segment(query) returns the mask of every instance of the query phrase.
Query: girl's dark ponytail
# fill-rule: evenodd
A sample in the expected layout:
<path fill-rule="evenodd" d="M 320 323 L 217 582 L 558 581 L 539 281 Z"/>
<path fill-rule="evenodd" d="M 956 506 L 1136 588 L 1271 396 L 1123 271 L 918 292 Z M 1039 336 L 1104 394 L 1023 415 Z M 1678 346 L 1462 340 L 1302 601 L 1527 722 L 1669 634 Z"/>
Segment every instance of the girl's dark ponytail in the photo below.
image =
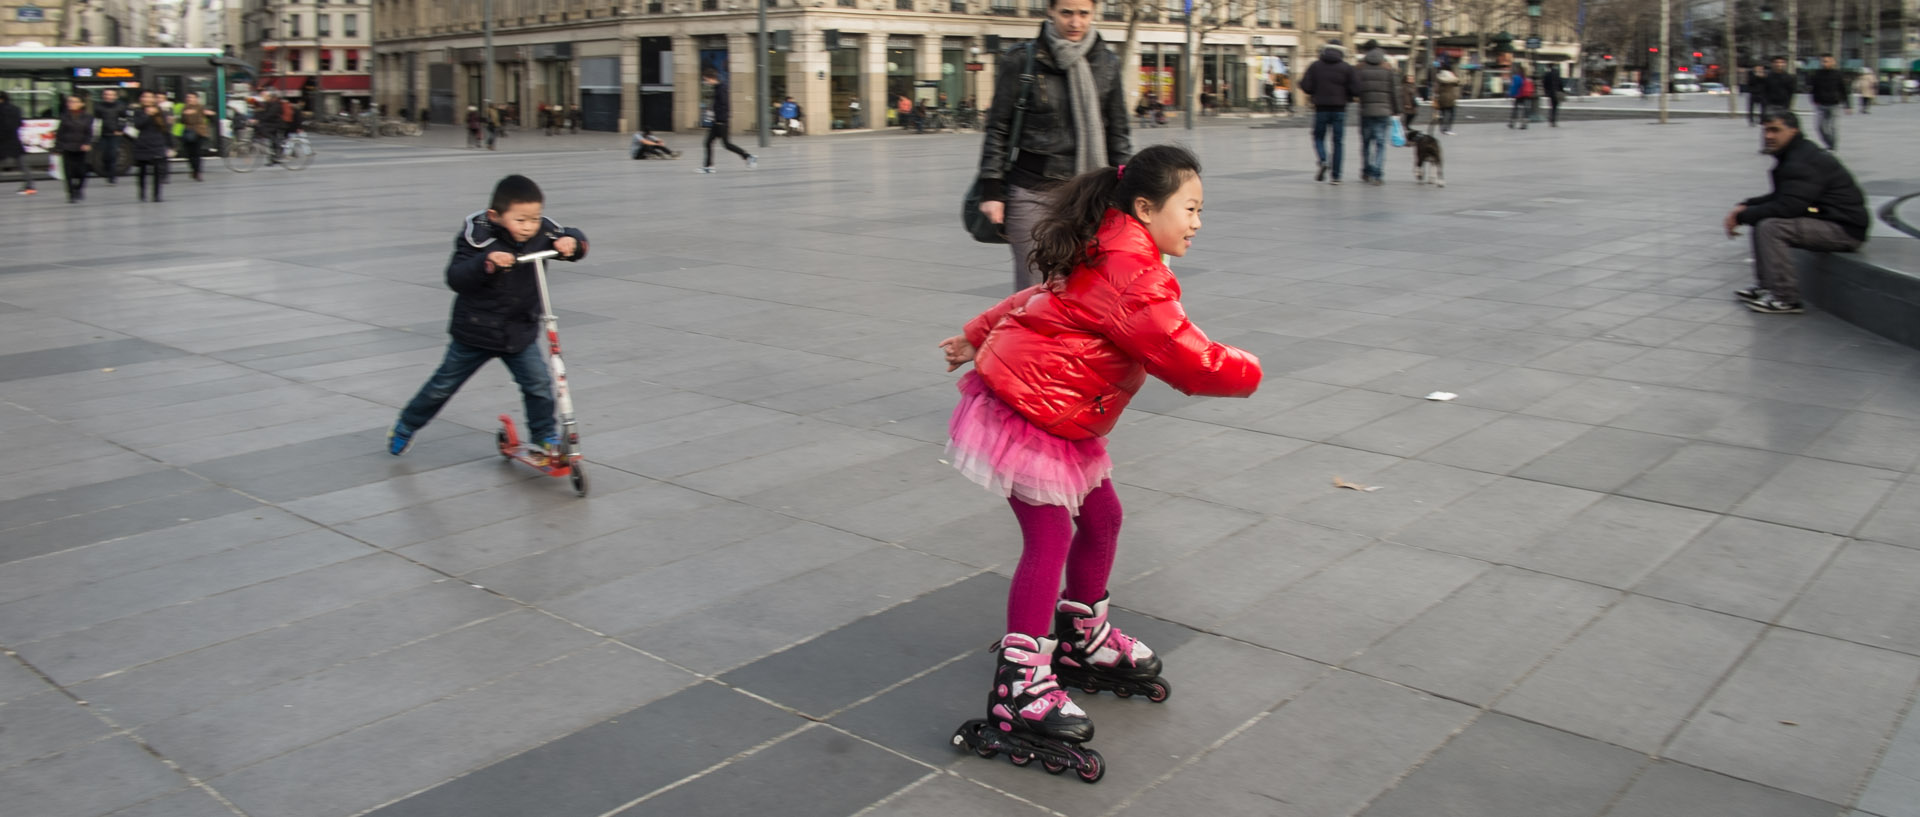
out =
<path fill-rule="evenodd" d="M 1047 210 L 1033 228 L 1029 263 L 1044 281 L 1066 277 L 1077 267 L 1089 262 L 1100 252 L 1094 241 L 1109 207 L 1131 215 L 1135 199 L 1145 198 L 1161 207 L 1192 176 L 1200 175 L 1198 159 L 1187 149 L 1170 145 L 1156 145 L 1139 151 L 1123 167 L 1098 169 L 1079 175 L 1047 194 Z"/>

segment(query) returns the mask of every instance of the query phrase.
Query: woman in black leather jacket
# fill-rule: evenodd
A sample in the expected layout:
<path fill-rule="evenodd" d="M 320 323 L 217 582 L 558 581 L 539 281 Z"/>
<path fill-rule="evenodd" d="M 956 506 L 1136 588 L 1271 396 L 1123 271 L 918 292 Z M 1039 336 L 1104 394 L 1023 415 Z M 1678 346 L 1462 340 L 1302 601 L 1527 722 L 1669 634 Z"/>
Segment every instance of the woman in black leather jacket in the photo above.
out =
<path fill-rule="evenodd" d="M 1124 164 L 1131 154 L 1128 111 L 1118 58 L 1093 29 L 1094 0 L 1051 0 L 1048 17 L 1034 41 L 1008 49 L 999 56 L 992 104 L 987 117 L 979 177 L 982 192 L 981 213 L 1002 226 L 1012 248 L 1015 292 L 1039 282 L 1028 264 L 1032 226 L 1039 217 L 1046 191 L 1083 171 Z M 1012 162 L 1008 165 L 1009 137 L 1031 45 L 1036 76 Z"/>
<path fill-rule="evenodd" d="M 76 95 L 66 97 L 66 105 L 55 131 L 55 148 L 61 156 L 62 168 L 70 204 L 85 198 L 83 190 L 88 168 L 87 157 L 90 150 L 96 119 L 89 113 L 85 100 Z"/>

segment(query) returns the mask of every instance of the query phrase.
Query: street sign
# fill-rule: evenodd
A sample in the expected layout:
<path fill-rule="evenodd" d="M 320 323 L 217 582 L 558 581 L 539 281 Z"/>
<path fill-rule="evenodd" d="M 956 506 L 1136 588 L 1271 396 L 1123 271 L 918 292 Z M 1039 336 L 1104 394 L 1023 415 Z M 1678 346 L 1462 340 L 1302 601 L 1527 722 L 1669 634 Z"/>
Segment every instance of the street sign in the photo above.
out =
<path fill-rule="evenodd" d="M 1528 37 L 1526 41 L 1526 47 L 1530 50 L 1537 50 L 1541 48 L 1542 44 L 1542 39 L 1539 37 Z"/>
<path fill-rule="evenodd" d="M 46 20 L 44 9 L 31 5 L 16 7 L 16 22 L 43 22 Z"/>

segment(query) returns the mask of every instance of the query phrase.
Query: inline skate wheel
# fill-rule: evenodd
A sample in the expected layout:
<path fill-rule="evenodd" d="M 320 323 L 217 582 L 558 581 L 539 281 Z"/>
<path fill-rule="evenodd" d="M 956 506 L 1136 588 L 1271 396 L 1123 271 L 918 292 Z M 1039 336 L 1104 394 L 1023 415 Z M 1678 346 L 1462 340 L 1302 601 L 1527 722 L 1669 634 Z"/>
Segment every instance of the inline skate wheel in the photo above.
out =
<path fill-rule="evenodd" d="M 1012 751 L 1008 753 L 1009 761 L 1015 766 L 1020 767 L 1024 767 L 1030 764 L 1034 758 L 1033 754 L 1019 751 Z"/>
<path fill-rule="evenodd" d="M 1062 774 L 1067 768 L 1066 764 L 1057 763 L 1043 759 L 1042 764 L 1047 773 L 1054 775 Z"/>
<path fill-rule="evenodd" d="M 1117 687 L 1113 690 L 1114 696 L 1124 699 L 1132 697 L 1133 691 L 1125 687 Z"/>
<path fill-rule="evenodd" d="M 1162 703 L 1170 697 L 1171 691 L 1170 683 L 1162 679 L 1156 679 L 1148 684 L 1150 690 L 1147 695 L 1149 701 L 1155 703 Z"/>
<path fill-rule="evenodd" d="M 1085 782 L 1090 784 L 1095 783 L 1102 779 L 1105 772 L 1104 759 L 1097 750 L 1089 749 L 1083 749 L 1083 755 L 1084 765 L 1077 772 L 1078 776 Z"/>

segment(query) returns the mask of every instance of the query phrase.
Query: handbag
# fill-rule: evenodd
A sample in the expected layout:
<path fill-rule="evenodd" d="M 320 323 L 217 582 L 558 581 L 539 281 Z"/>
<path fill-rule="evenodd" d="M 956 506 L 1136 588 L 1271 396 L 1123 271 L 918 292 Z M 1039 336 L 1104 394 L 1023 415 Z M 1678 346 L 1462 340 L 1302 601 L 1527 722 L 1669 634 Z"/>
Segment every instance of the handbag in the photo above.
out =
<path fill-rule="evenodd" d="M 982 182 L 977 176 L 963 199 L 962 219 L 965 229 L 978 243 L 1005 244 L 1009 243 L 1002 229 L 1003 224 L 996 224 L 979 210 L 982 199 Z M 1020 77 L 1022 88 L 1014 113 L 1002 172 L 1011 167 L 1016 156 L 1035 77 L 1035 43 L 1029 41 L 1024 70 Z"/>
<path fill-rule="evenodd" d="M 1391 142 L 1394 147 L 1406 147 L 1408 143 L 1405 128 L 1402 119 L 1398 117 L 1394 117 L 1391 121 Z"/>

